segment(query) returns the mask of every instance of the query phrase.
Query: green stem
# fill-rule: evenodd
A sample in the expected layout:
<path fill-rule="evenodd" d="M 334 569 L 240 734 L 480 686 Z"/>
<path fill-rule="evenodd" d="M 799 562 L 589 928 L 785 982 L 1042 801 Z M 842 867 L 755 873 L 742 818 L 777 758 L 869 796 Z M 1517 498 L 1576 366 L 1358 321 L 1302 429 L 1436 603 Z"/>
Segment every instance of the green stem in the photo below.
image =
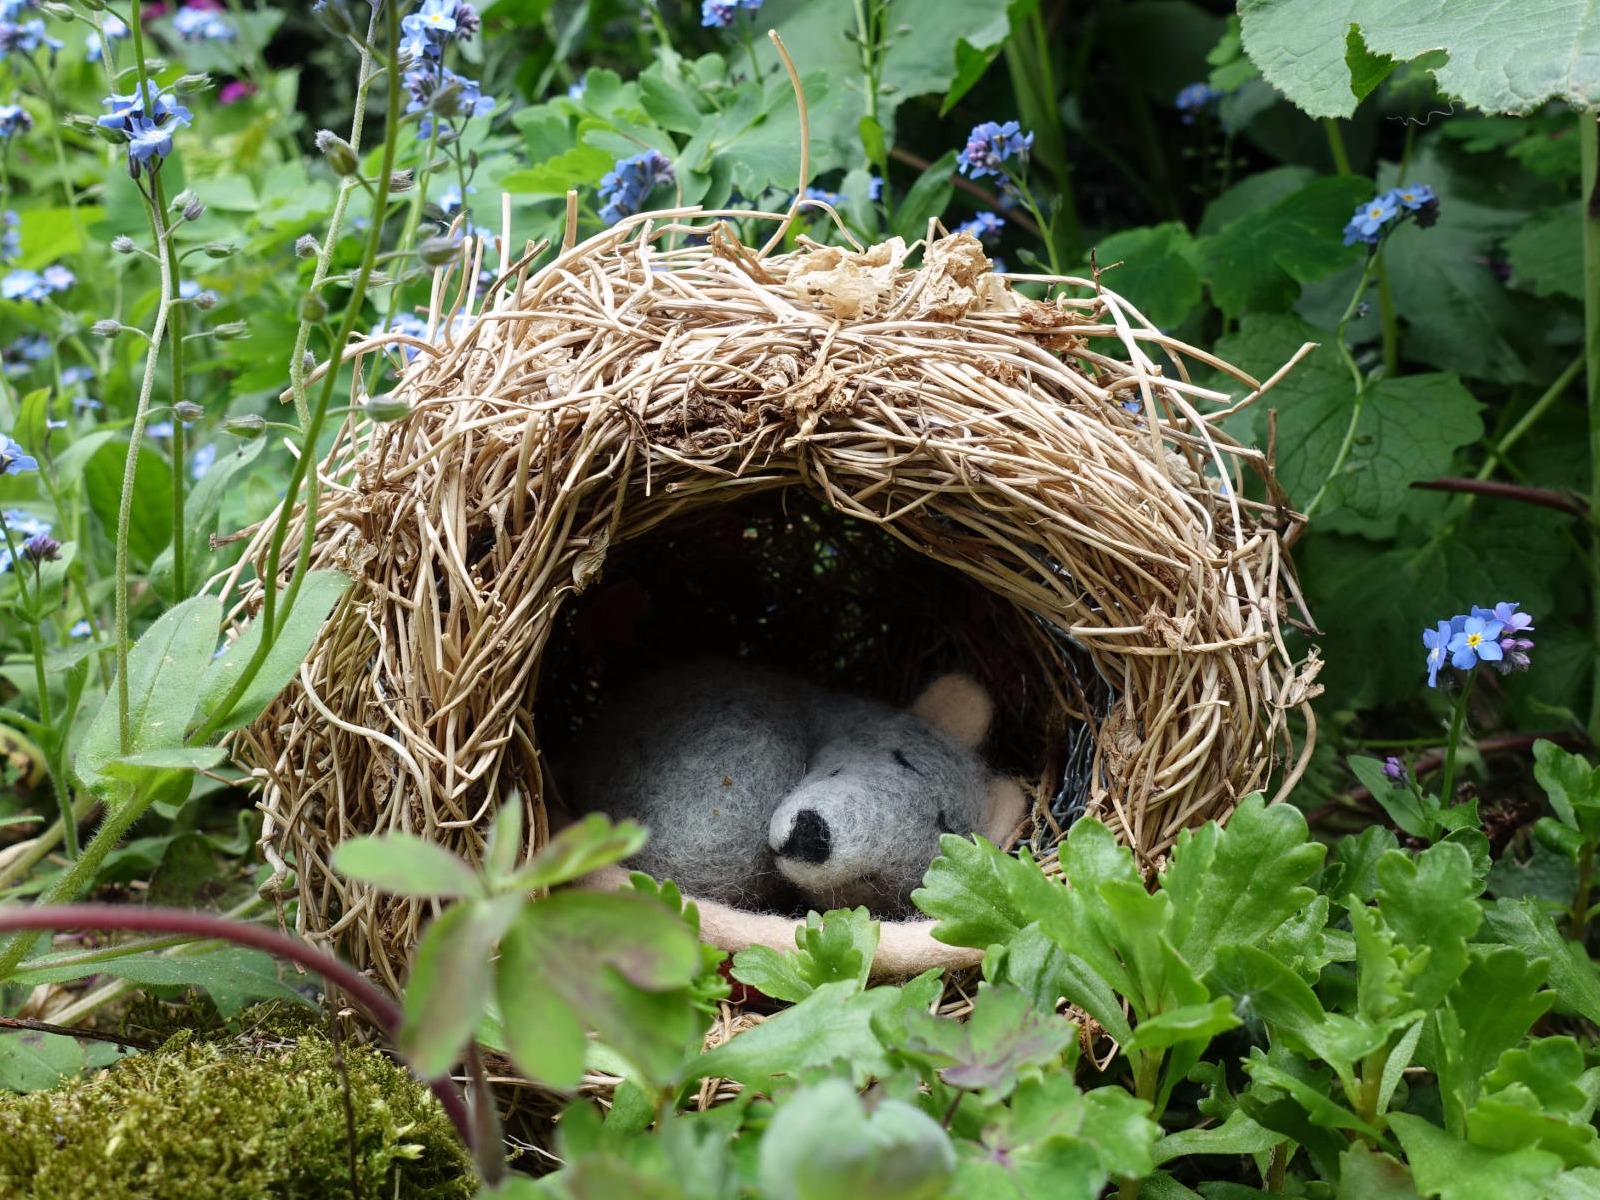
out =
<path fill-rule="evenodd" d="M 1322 123 L 1327 137 L 1330 151 L 1337 174 L 1345 175 L 1353 173 L 1347 151 L 1344 144 L 1340 127 L 1334 118 L 1324 118 Z"/>
<path fill-rule="evenodd" d="M 1398 375 L 1399 367 L 1397 310 L 1393 301 L 1389 278 L 1382 255 L 1378 254 L 1374 258 L 1374 270 L 1378 286 L 1382 332 L 1383 377 L 1391 379 Z"/>
<path fill-rule="evenodd" d="M 1361 1090 L 1357 1106 L 1358 1115 L 1370 1126 L 1378 1129 L 1382 1116 L 1378 1111 L 1381 1096 L 1383 1076 L 1391 1053 L 1390 1047 L 1385 1046 L 1368 1055 L 1362 1062 Z"/>
<path fill-rule="evenodd" d="M 1475 672 L 1469 672 L 1456 701 L 1449 730 L 1439 794 L 1441 805 L 1447 807 L 1452 803 L 1456 758 L 1464 726 L 1466 709 L 1476 677 Z"/>
<path fill-rule="evenodd" d="M 68 903 L 87 892 L 104 860 L 148 807 L 149 800 L 135 792 L 119 804 L 112 803 L 105 820 L 84 848 L 82 854 L 54 879 L 38 901 L 42 906 Z M 34 938 L 28 932 L 19 932 L 9 937 L 0 953 L 0 981 L 10 976 L 25 956 Z"/>
<path fill-rule="evenodd" d="M 1380 261 L 1380 252 L 1375 251 L 1368 256 L 1366 265 L 1336 330 L 1336 346 L 1352 376 L 1354 393 L 1350 417 L 1340 446 L 1334 461 L 1317 491 L 1305 508 L 1305 516 L 1309 518 L 1320 505 L 1333 481 L 1341 474 L 1353 448 L 1364 407 L 1366 381 L 1350 350 L 1346 332 L 1349 323 L 1359 308 L 1363 297 Z"/>
<path fill-rule="evenodd" d="M 260 577 L 263 595 L 259 615 L 263 636 L 232 688 L 188 741 L 192 745 L 201 745 L 219 730 L 261 669 L 293 602 L 309 565 L 319 497 L 314 475 L 306 482 L 317 456 L 316 448 L 330 411 L 340 372 L 331 368 L 324 376 L 319 395 L 304 434 L 301 452 L 296 456 Z M 401 111 L 401 89 L 391 80 L 387 96 L 386 133 L 367 243 L 334 344 L 336 353 L 347 344 L 360 319 L 363 301 L 382 246 L 383 219 L 395 158 Z M 296 518 L 294 499 L 305 486 L 307 500 L 298 516 L 306 531 L 292 576 L 284 591 L 284 613 L 278 614 L 278 573 L 290 526 Z M 398 55 L 399 23 L 395 5 L 384 5 L 380 13 L 387 30 L 387 61 L 392 64 Z M 375 10 L 373 22 L 381 18 Z"/>
<path fill-rule="evenodd" d="M 1585 353 L 1591 485 L 1590 513 L 1600 512 L 1600 196 L 1597 192 L 1597 163 L 1600 159 L 1600 138 L 1597 134 L 1597 115 L 1589 112 L 1579 114 L 1582 173 L 1582 193 L 1586 200 L 1583 218 L 1583 255 L 1585 275 Z M 1600 646 L 1600 553 L 1591 557 L 1591 584 L 1592 628 L 1596 643 Z M 1600 669 L 1591 669 L 1591 700 L 1588 729 L 1591 740 L 1600 740 Z"/>
<path fill-rule="evenodd" d="M 1589 914 L 1596 852 L 1599 847 L 1593 842 L 1585 842 L 1579 861 L 1579 876 L 1572 906 L 1570 910 L 1567 935 L 1569 939 L 1581 945 L 1586 942 L 1586 926 Z"/>
<path fill-rule="evenodd" d="M 1585 354 L 1576 356 L 1542 395 L 1499 441 L 1487 444 L 1488 455 L 1475 478 L 1486 481 L 1493 473 L 1497 464 L 1504 465 L 1504 457 L 1517 442 L 1534 426 L 1566 391 L 1583 371 L 1585 366 Z"/>

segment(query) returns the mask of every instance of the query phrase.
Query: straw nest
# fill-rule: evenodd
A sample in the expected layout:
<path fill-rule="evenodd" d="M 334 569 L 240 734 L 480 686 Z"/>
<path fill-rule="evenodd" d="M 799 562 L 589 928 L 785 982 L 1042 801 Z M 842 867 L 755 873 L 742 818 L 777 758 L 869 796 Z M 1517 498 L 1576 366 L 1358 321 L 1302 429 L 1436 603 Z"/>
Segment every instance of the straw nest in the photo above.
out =
<path fill-rule="evenodd" d="M 810 244 L 776 255 L 740 243 L 727 219 L 789 221 L 783 215 L 685 212 L 645 214 L 561 251 L 542 269 L 511 263 L 477 300 L 478 260 L 437 276 L 428 338 L 389 334 L 352 346 L 358 403 L 377 354 L 409 357 L 390 396 L 410 413 L 387 424 L 352 415 L 323 459 L 314 527 L 296 510 L 281 561 L 291 565 L 308 537 L 310 563 L 354 578 L 293 684 L 232 746 L 263 784 L 264 846 L 282 881 L 293 870 L 299 928 L 396 986 L 427 909 L 334 876 L 329 853 L 345 837 L 400 828 L 477 859 L 496 805 L 520 795 L 535 847 L 547 839 L 560 749 L 604 688 L 669 654 L 745 653 L 804 670 L 823 682 L 904 701 L 940 667 L 974 671 L 995 694 L 1002 720 L 992 756 L 1031 790 L 1036 815 L 1023 834 L 1045 851 L 1080 811 L 1104 820 L 1151 865 L 1181 829 L 1225 814 L 1291 753 L 1285 716 L 1310 695 L 1316 660 L 1295 664 L 1279 631 L 1299 607 L 1282 546 L 1296 519 L 1275 497 L 1267 461 L 1220 431 L 1229 396 L 1191 381 L 1193 364 L 1258 397 L 1258 382 L 1160 333 L 1119 297 L 1090 280 L 994 275 L 978 242 L 963 234 L 849 250 Z M 255 532 L 241 569 L 263 570 L 272 522 Z M 256 584 L 234 613 L 241 620 L 260 604 Z"/>

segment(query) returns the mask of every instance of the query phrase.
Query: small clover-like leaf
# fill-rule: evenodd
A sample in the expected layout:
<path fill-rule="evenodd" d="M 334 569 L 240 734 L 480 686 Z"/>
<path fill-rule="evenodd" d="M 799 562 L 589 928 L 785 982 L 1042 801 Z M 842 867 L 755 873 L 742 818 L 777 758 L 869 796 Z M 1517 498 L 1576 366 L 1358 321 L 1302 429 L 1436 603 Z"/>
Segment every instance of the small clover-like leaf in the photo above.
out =
<path fill-rule="evenodd" d="M 851 981 L 859 991 L 866 986 L 878 940 L 879 927 L 865 908 L 832 911 L 824 916 L 812 912 L 796 930 L 796 950 L 783 954 L 764 946 L 753 946 L 734 955 L 732 977 L 775 999 L 796 1003 L 825 983 Z"/>
<path fill-rule="evenodd" d="M 525 890 L 548 888 L 576 880 L 593 871 L 620 861 L 634 854 L 645 844 L 649 834 L 644 827 L 630 820 L 614 822 L 602 814 L 591 814 L 560 832 L 507 880 L 507 886 Z"/>
<path fill-rule="evenodd" d="M 907 1015 L 903 1051 L 935 1066 L 944 1083 L 959 1089 L 979 1092 L 986 1102 L 998 1102 L 1010 1095 L 1025 1072 L 1055 1064 L 1075 1042 L 1077 1027 L 1050 1011 L 1037 1010 L 1020 989 L 980 984 L 971 1015 L 963 1022 L 919 1012 Z"/>
<path fill-rule="evenodd" d="M 393 832 L 384 835 L 354 837 L 341 842 L 334 849 L 331 862 L 335 871 L 344 876 L 370 884 L 392 894 L 421 898 L 465 898 L 483 894 L 483 886 L 477 875 L 465 861 L 438 844 L 413 834 Z"/>

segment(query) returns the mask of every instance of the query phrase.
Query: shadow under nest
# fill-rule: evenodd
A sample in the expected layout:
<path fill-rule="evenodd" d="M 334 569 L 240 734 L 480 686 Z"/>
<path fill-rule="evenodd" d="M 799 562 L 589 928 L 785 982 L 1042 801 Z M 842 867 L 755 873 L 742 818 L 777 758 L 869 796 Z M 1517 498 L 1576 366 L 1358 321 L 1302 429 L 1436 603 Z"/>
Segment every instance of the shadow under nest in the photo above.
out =
<path fill-rule="evenodd" d="M 739 244 L 715 213 L 643 214 L 560 252 L 543 268 L 508 262 L 486 296 L 473 296 L 479 261 L 438 277 L 427 337 L 383 333 L 354 346 L 356 408 L 317 469 L 323 492 L 312 529 L 302 508 L 289 514 L 280 563 L 292 563 L 307 540 L 309 564 L 353 579 L 292 685 L 231 746 L 262 784 L 263 848 L 282 886 L 293 873 L 297 928 L 395 987 L 430 907 L 340 879 L 328 863 L 347 837 L 405 829 L 478 861 L 497 805 L 516 794 L 527 807 L 533 849 L 549 838 L 548 769 L 600 696 L 658 661 L 744 655 L 830 687 L 902 704 L 940 670 L 971 672 L 994 696 L 1000 717 L 987 756 L 1033 794 L 1035 847 L 1048 848 L 1081 811 L 1104 820 L 1150 867 L 1182 830 L 1227 813 L 1289 754 L 1285 715 L 1313 694 L 1314 663 L 1294 663 L 1279 630 L 1298 603 L 1281 533 L 1294 518 L 1274 495 L 1266 457 L 1230 440 L 1217 421 L 1265 391 L 1260 383 L 1162 334 L 1096 281 L 1047 279 L 1048 301 L 1021 296 L 965 234 L 851 251 L 811 244 L 774 256 Z M 363 357 L 404 347 L 413 354 L 391 395 L 409 414 L 382 424 L 360 414 Z M 265 576 L 273 521 L 257 529 L 229 590 L 251 569 Z M 1227 374 L 1248 399 L 1191 382 L 1186 359 Z M 261 584 L 243 583 L 234 628 L 260 608 Z M 1246 499 L 1249 473 L 1267 480 L 1268 501 Z"/>

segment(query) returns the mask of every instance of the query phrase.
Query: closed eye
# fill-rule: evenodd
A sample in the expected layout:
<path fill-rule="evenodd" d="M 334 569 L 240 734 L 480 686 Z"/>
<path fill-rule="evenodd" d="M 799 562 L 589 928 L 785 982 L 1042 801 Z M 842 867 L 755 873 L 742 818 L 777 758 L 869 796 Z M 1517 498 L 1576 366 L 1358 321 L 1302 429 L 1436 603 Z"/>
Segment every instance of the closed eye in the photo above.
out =
<path fill-rule="evenodd" d="M 918 774 L 922 774 L 906 757 L 901 750 L 895 749 L 892 753 L 892 757 L 895 762 L 904 768 Z"/>

